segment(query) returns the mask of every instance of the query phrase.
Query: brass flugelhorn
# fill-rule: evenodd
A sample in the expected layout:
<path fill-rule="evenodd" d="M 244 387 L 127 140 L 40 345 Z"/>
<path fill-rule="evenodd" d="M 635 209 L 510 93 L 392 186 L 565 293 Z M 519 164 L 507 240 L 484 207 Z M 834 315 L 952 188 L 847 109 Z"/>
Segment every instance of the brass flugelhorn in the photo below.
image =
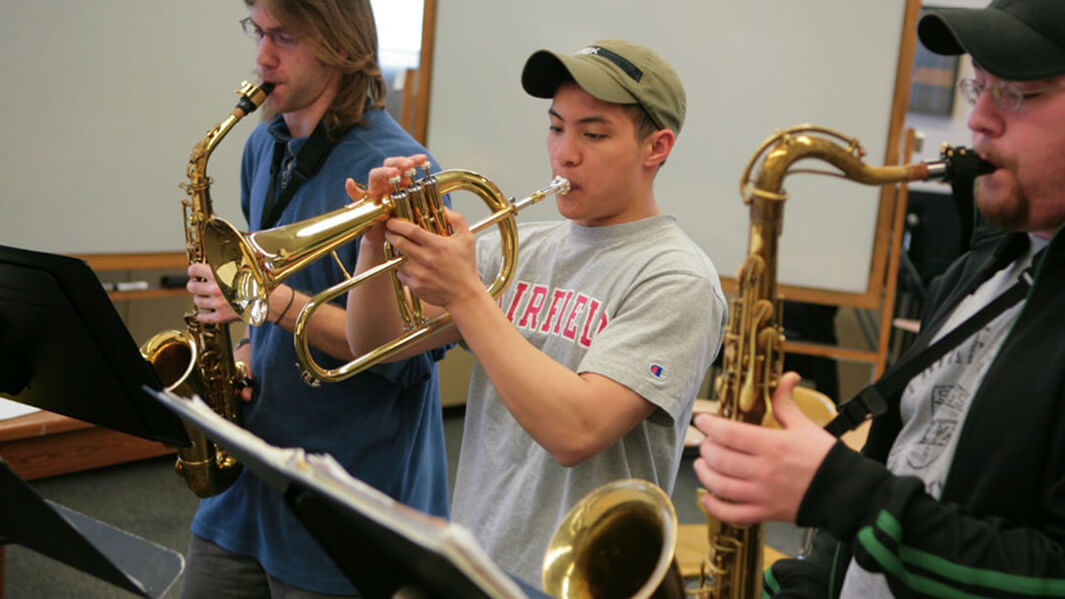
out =
<path fill-rule="evenodd" d="M 416 297 L 409 295 L 396 276 L 396 270 L 405 258 L 394 253 L 389 244 L 385 246 L 386 261 L 358 276 L 351 275 L 336 254 L 337 248 L 356 239 L 369 228 L 391 217 L 405 218 L 432 232 L 443 235 L 451 234 L 444 216 L 444 196 L 454 191 L 467 190 L 480 197 L 493 213 L 470 228 L 476 233 L 494 224 L 498 226 L 502 239 L 503 258 L 498 274 L 487 290 L 496 299 L 510 282 L 516 263 L 518 243 L 515 213 L 551 195 L 568 193 L 570 182 L 558 176 L 546 187 L 519 201 L 508 200 L 493 182 L 476 172 L 457 169 L 431 173 L 428 164 L 422 164 L 423 177 L 402 188 L 398 177 L 393 180 L 394 192 L 379 198 L 366 197 L 333 211 L 298 222 L 252 233 L 242 233 L 224 219 L 216 217 L 207 222 L 203 231 L 207 261 L 225 298 L 241 318 L 253 325 L 261 325 L 267 317 L 269 293 L 291 275 L 322 257 L 330 254 L 345 275 L 344 280 L 314 295 L 298 315 L 293 335 L 296 352 L 303 370 L 302 378 L 309 386 L 344 380 L 389 357 L 450 324 L 450 314 L 445 313 L 431 319 L 426 318 Z M 306 326 L 316 309 L 351 289 L 384 273 L 390 273 L 400 311 L 408 329 L 401 336 L 337 368 L 325 368 L 312 359 Z"/>

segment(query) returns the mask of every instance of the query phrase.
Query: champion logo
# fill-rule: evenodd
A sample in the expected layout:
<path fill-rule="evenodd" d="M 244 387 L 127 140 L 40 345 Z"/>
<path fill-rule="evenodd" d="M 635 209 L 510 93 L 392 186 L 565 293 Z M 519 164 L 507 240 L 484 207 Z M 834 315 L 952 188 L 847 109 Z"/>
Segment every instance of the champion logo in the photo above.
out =
<path fill-rule="evenodd" d="M 662 379 L 664 378 L 664 367 L 659 364 L 655 363 L 650 365 L 649 370 L 650 372 L 655 378 Z"/>

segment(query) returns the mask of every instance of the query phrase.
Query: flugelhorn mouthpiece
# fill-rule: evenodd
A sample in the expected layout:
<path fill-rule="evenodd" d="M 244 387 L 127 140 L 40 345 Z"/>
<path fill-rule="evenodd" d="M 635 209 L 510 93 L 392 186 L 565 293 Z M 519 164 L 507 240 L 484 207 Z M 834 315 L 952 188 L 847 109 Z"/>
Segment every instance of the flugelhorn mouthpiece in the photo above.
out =
<path fill-rule="evenodd" d="M 556 176 L 550 183 L 548 189 L 559 195 L 566 195 L 570 190 L 570 182 L 566 179 L 560 176 Z"/>

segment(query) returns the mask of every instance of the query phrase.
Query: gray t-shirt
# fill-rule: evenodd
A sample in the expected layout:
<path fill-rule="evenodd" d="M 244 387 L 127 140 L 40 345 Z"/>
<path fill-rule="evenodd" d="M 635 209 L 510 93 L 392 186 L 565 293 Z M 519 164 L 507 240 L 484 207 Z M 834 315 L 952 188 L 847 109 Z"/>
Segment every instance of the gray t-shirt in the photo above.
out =
<path fill-rule="evenodd" d="M 529 342 L 572 371 L 599 373 L 633 390 L 660 408 L 610 447 L 575 467 L 564 467 L 532 439 L 512 417 L 481 367 L 475 364 L 467 402 L 464 433 L 452 505 L 452 520 L 470 529 L 496 564 L 539 588 L 541 563 L 548 541 L 568 509 L 591 491 L 610 480 L 632 477 L 648 480 L 672 492 L 696 393 L 721 344 L 727 309 L 717 273 L 709 258 L 680 230 L 672 216 L 658 216 L 636 222 L 604 227 L 584 227 L 569 222 L 529 223 L 519 226 L 520 252 L 515 278 L 500 299 L 501 310 Z M 495 279 L 500 259 L 498 234 L 478 239 L 478 263 L 483 280 Z"/>
<path fill-rule="evenodd" d="M 913 378 L 903 392 L 900 409 L 903 426 L 893 444 L 885 464 L 893 474 L 916 476 L 924 482 L 926 492 L 934 498 L 940 499 L 958 441 L 958 434 L 966 419 L 972 400 L 987 370 L 1009 332 L 1009 328 L 1021 311 L 1024 302 L 1019 302 L 998 315 L 989 323 Z M 1046 240 L 1032 236 L 1029 252 L 995 274 L 961 302 L 936 334 L 933 343 L 957 327 L 1012 286 L 1027 267 L 1031 265 L 1033 254 L 1046 245 Z M 892 598 L 884 575 L 865 570 L 852 558 L 841 593 L 841 598 Z"/>

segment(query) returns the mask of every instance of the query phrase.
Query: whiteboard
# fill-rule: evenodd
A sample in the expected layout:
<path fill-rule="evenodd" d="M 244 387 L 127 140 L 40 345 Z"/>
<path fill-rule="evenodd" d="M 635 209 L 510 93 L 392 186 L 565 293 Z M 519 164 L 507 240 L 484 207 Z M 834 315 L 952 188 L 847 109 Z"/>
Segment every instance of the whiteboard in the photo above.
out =
<path fill-rule="evenodd" d="M 254 81 L 254 44 L 244 36 L 238 23 L 248 12 L 239 0 L 181 0 L 177 2 L 134 0 L 0 0 L 0 209 L 0 244 L 64 253 L 184 251 L 180 182 L 185 182 L 185 167 L 193 147 L 209 128 L 226 117 L 239 99 L 233 91 L 245 79 Z M 243 142 L 259 119 L 254 114 L 237 125 L 212 154 L 207 171 L 215 180 L 211 190 L 216 212 L 236 223 L 244 223 L 239 206 L 239 162 Z"/>
<path fill-rule="evenodd" d="M 494 180 L 508 196 L 523 197 L 547 183 L 551 175 L 545 147 L 549 101 L 529 97 L 520 86 L 520 72 L 527 57 L 538 48 L 572 52 L 598 39 L 622 37 L 653 47 L 674 65 L 687 89 L 687 118 L 673 153 L 656 178 L 655 195 L 662 212 L 677 215 L 684 230 L 706 250 L 723 276 L 734 276 L 746 255 L 748 213 L 739 196 L 739 178 L 756 148 L 776 130 L 802 123 L 816 123 L 861 140 L 870 165 L 884 164 L 905 6 L 903 0 L 804 0 L 800 2 L 781 0 L 540 0 L 520 3 L 483 0 L 438 0 L 427 144 L 444 168 L 470 168 Z M 779 279 L 782 283 L 834 291 L 865 293 L 871 267 L 880 189 L 827 177 L 797 175 L 784 180 L 788 194 L 780 250 Z M 521 221 L 561 218 L 547 201 L 520 214 Z"/>

